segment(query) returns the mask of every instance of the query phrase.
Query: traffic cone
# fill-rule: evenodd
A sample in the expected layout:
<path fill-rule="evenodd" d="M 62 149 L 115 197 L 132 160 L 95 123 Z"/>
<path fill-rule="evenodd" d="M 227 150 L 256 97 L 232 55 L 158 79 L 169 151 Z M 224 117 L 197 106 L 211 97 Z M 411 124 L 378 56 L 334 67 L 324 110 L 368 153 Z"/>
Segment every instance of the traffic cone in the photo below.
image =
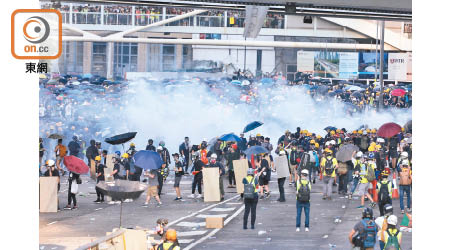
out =
<path fill-rule="evenodd" d="M 392 192 L 392 198 L 394 199 L 398 199 L 399 197 L 398 188 L 396 180 L 396 178 L 393 179 L 394 188 Z"/>
<path fill-rule="evenodd" d="M 323 174 L 324 173 L 320 172 L 319 179 L 322 180 L 323 178 Z"/>
<path fill-rule="evenodd" d="M 377 185 L 377 180 L 373 180 L 375 181 L 372 181 L 372 187 L 373 187 L 372 191 L 371 195 L 372 193 L 372 197 L 374 202 L 378 202 L 377 187 L 376 189 Z"/>

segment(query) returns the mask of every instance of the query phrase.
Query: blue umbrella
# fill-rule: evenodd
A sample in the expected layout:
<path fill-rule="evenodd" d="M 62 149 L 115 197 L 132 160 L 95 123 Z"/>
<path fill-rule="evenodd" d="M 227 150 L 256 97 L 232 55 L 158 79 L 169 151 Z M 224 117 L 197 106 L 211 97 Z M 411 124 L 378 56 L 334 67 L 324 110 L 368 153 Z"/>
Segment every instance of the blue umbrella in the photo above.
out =
<path fill-rule="evenodd" d="M 231 80 L 231 84 L 237 85 L 241 85 L 241 82 L 237 80 L 233 80 L 232 82 Z"/>
<path fill-rule="evenodd" d="M 262 84 L 273 84 L 274 83 L 273 79 L 269 78 L 262 78 L 261 81 Z"/>
<path fill-rule="evenodd" d="M 220 137 L 219 139 L 223 141 L 231 141 L 238 142 L 242 140 L 238 137 L 238 136 L 233 133 L 228 133 L 230 134 L 225 134 Z"/>
<path fill-rule="evenodd" d="M 344 92 L 342 89 L 338 89 L 334 91 L 334 93 L 339 94 Z"/>
<path fill-rule="evenodd" d="M 255 121 L 250 123 L 244 127 L 243 133 L 245 133 L 255 129 L 260 126 L 264 124 L 263 123 L 258 121 Z"/>
<path fill-rule="evenodd" d="M 161 158 L 159 154 L 157 152 L 149 150 L 139 150 L 133 157 L 135 166 L 141 167 L 142 169 L 149 170 L 153 170 L 161 168 L 162 164 L 164 163 Z"/>
<path fill-rule="evenodd" d="M 318 89 L 318 86 L 316 85 L 314 86 L 313 86 L 309 89 L 312 90 Z"/>
<path fill-rule="evenodd" d="M 327 126 L 329 127 L 324 128 L 325 131 L 334 130 L 338 129 L 337 128 L 332 126 Z"/>
<path fill-rule="evenodd" d="M 268 150 L 265 148 L 261 146 L 253 146 L 251 147 L 244 151 L 244 152 L 247 156 L 255 154 L 259 154 L 268 153 Z"/>

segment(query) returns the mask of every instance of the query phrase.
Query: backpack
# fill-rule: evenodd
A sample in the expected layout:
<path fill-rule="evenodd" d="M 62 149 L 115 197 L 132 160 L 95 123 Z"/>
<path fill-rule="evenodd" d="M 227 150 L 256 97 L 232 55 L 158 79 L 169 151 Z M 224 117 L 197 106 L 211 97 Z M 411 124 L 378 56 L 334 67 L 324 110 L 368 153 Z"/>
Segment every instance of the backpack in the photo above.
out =
<path fill-rule="evenodd" d="M 402 185 L 411 185 L 412 181 L 410 176 L 410 172 L 408 171 L 411 171 L 407 168 L 403 168 L 400 170 L 402 170 L 399 175 L 400 175 L 400 180 L 399 184 Z"/>
<path fill-rule="evenodd" d="M 328 175 L 332 175 L 333 171 L 333 158 L 329 159 L 326 159 L 325 166 L 325 173 Z"/>
<path fill-rule="evenodd" d="M 296 160 L 297 160 L 298 156 L 298 152 L 296 151 L 291 151 L 290 158 L 289 156 L 290 160 L 290 164 L 292 165 L 296 165 L 298 164 Z"/>
<path fill-rule="evenodd" d="M 305 152 L 304 152 L 302 156 L 301 163 L 301 168 L 303 169 L 307 168 L 307 165 L 310 161 L 310 157 L 309 153 Z"/>
<path fill-rule="evenodd" d="M 244 185 L 244 191 L 243 195 L 244 199 L 254 199 L 255 188 L 254 183 L 254 176 L 251 181 L 249 183 L 245 184 Z"/>
<path fill-rule="evenodd" d="M 340 162 L 338 162 L 338 174 L 343 175 L 344 175 L 348 172 L 348 168 L 346 163 Z"/>
<path fill-rule="evenodd" d="M 371 181 L 375 180 L 375 173 L 373 167 L 368 164 L 366 165 L 367 169 L 367 175 L 366 177 L 369 182 L 373 182 Z"/>
<path fill-rule="evenodd" d="M 398 235 L 400 231 L 398 230 L 393 234 L 392 235 L 388 229 L 387 232 L 388 236 L 389 236 L 387 241 L 383 250 L 400 250 L 400 247 L 397 236 Z"/>
<path fill-rule="evenodd" d="M 368 144 L 368 138 L 367 136 L 363 136 L 362 138 L 361 136 L 361 141 L 360 148 L 363 149 L 367 149 L 369 145 Z"/>
<path fill-rule="evenodd" d="M 297 191 L 297 200 L 301 202 L 309 202 L 310 200 L 310 190 L 308 184 L 303 184 L 299 179 L 298 181 L 300 185 L 300 186 Z"/>
<path fill-rule="evenodd" d="M 119 166 L 119 171 L 117 173 L 120 178 L 122 178 L 126 177 L 126 173 L 125 166 L 121 163 L 117 163 Z"/>
<path fill-rule="evenodd" d="M 363 247 L 366 248 L 374 248 L 376 242 L 377 228 L 377 227 L 374 221 L 372 220 L 368 220 L 364 219 L 363 218 L 362 223 L 364 227 L 363 234 Z"/>
<path fill-rule="evenodd" d="M 389 198 L 390 198 L 389 194 L 389 190 L 388 185 L 391 185 L 391 182 L 389 182 L 385 184 L 381 183 L 381 185 L 380 190 L 378 194 L 378 198 L 379 202 L 380 202 L 385 204 L 389 202 Z"/>

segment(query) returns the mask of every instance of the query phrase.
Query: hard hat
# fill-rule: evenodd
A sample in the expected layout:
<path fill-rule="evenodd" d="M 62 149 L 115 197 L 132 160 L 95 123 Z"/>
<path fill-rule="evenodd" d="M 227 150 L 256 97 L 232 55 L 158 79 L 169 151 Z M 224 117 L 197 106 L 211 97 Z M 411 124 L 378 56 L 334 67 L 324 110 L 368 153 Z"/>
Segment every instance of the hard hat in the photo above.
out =
<path fill-rule="evenodd" d="M 164 147 L 165 146 L 165 142 L 164 141 L 160 141 L 159 144 L 159 145 Z"/>
<path fill-rule="evenodd" d="M 362 132 L 363 135 L 367 135 L 367 131 L 365 130 L 363 131 Z"/>
<path fill-rule="evenodd" d="M 366 130 L 369 134 L 371 131 L 371 129 L 367 128 Z"/>
<path fill-rule="evenodd" d="M 286 134 L 290 133 L 290 131 L 288 130 L 286 130 L 285 133 Z"/>
<path fill-rule="evenodd" d="M 328 148 L 326 148 L 325 151 L 325 153 L 330 153 L 331 155 L 332 151 L 332 150 Z"/>
<path fill-rule="evenodd" d="M 361 158 L 363 155 L 364 154 L 360 151 L 358 152 L 357 152 L 356 156 L 357 158 Z"/>
<path fill-rule="evenodd" d="M 357 134 L 357 131 L 355 130 L 351 133 L 356 134 Z"/>
<path fill-rule="evenodd" d="M 287 153 L 283 150 L 279 152 L 279 155 L 285 155 Z"/>
<path fill-rule="evenodd" d="M 335 135 L 335 131 L 333 130 L 331 130 L 330 133 L 331 135 Z"/>
<path fill-rule="evenodd" d="M 409 161 L 407 160 L 403 160 L 402 163 L 403 166 L 409 166 Z"/>
<path fill-rule="evenodd" d="M 397 216 L 394 215 L 390 215 L 387 219 L 387 224 L 396 226 L 397 224 Z"/>
<path fill-rule="evenodd" d="M 258 133 L 257 132 L 256 137 L 260 137 L 261 135 L 262 134 Z"/>
<path fill-rule="evenodd" d="M 381 172 L 381 176 L 388 177 L 386 176 L 390 176 L 389 175 L 388 171 L 384 170 Z"/>
<path fill-rule="evenodd" d="M 115 153 L 116 155 L 120 155 L 120 151 L 116 151 Z"/>
<path fill-rule="evenodd" d="M 373 212 L 372 208 L 368 207 L 366 207 L 363 211 L 363 218 L 368 218 L 372 219 L 373 217 Z"/>
<path fill-rule="evenodd" d="M 135 147 L 135 144 L 134 143 L 130 143 L 130 147 Z"/>
<path fill-rule="evenodd" d="M 176 230 L 172 229 L 168 229 L 166 233 L 166 239 L 169 241 L 176 241 L 177 239 L 177 235 Z"/>
<path fill-rule="evenodd" d="M 375 146 L 376 144 L 376 142 L 372 142 L 371 141 L 370 146 Z"/>
<path fill-rule="evenodd" d="M 128 158 L 129 157 L 128 153 L 124 153 L 123 155 L 122 153 L 122 158 Z"/>
<path fill-rule="evenodd" d="M 384 208 L 384 213 L 387 214 L 392 214 L 393 212 L 393 208 L 391 204 L 385 204 L 383 208 Z"/>
<path fill-rule="evenodd" d="M 309 133 L 308 130 L 304 130 L 304 133 L 307 134 Z"/>
<path fill-rule="evenodd" d="M 315 144 L 315 140 L 310 140 L 310 144 Z"/>
<path fill-rule="evenodd" d="M 157 149 L 158 150 L 162 151 L 163 149 L 163 147 L 162 146 L 158 146 Z"/>
<path fill-rule="evenodd" d="M 216 159 L 217 159 L 217 155 L 214 153 L 209 157 Z"/>
<path fill-rule="evenodd" d="M 375 151 L 375 147 L 373 146 L 369 146 L 368 149 L 369 152 L 371 152 Z"/>
<path fill-rule="evenodd" d="M 319 148 L 319 143 L 315 143 L 315 147 L 318 148 Z"/>
<path fill-rule="evenodd" d="M 95 157 L 95 161 L 101 161 L 101 157 L 99 155 Z"/>
<path fill-rule="evenodd" d="M 317 139 L 321 139 L 322 137 L 319 135 L 316 136 Z"/>
<path fill-rule="evenodd" d="M 309 172 L 307 169 L 303 169 L 301 172 L 301 174 L 307 174 L 308 176 Z"/>
<path fill-rule="evenodd" d="M 358 134 L 363 134 L 363 132 L 364 131 L 360 130 L 359 129 Z"/>
<path fill-rule="evenodd" d="M 403 132 L 406 130 L 402 127 L 401 130 Z"/>
<path fill-rule="evenodd" d="M 307 133 L 307 136 L 312 136 L 312 133 Z"/>
<path fill-rule="evenodd" d="M 376 149 L 381 149 L 381 145 L 378 144 L 376 145 L 375 146 Z"/>
<path fill-rule="evenodd" d="M 336 133 L 340 133 L 342 131 L 340 129 L 336 129 Z"/>
<path fill-rule="evenodd" d="M 335 140 L 331 140 L 330 143 L 330 144 L 335 145 L 336 143 L 336 141 Z"/>
<path fill-rule="evenodd" d="M 372 133 L 376 133 L 376 129 L 372 129 L 371 131 Z"/>
<path fill-rule="evenodd" d="M 386 141 L 382 138 L 377 138 L 377 142 L 382 143 L 384 143 Z"/>
<path fill-rule="evenodd" d="M 55 162 L 55 161 L 51 159 L 46 161 L 46 165 L 50 166 L 54 166 Z"/>

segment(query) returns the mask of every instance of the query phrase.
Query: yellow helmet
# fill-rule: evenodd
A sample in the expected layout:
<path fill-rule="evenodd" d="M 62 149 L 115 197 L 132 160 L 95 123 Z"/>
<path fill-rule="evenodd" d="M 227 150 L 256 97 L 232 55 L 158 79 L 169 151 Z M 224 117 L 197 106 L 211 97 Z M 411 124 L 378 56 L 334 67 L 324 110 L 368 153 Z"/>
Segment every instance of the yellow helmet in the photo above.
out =
<path fill-rule="evenodd" d="M 371 142 L 370 145 L 371 146 L 375 146 L 377 144 L 375 142 Z"/>
<path fill-rule="evenodd" d="M 402 127 L 401 130 L 403 132 L 406 130 Z"/>
<path fill-rule="evenodd" d="M 307 136 L 312 136 L 312 133 L 308 133 Z"/>
<path fill-rule="evenodd" d="M 319 135 L 316 136 L 317 139 L 321 139 L 322 137 Z"/>
<path fill-rule="evenodd" d="M 340 133 L 341 131 L 342 130 L 338 129 L 337 128 L 336 133 Z"/>
<path fill-rule="evenodd" d="M 166 233 L 166 239 L 170 241 L 175 241 L 177 238 L 177 234 L 175 230 L 173 229 L 168 229 Z"/>
<path fill-rule="evenodd" d="M 371 131 L 371 129 L 367 128 L 366 130 L 369 134 Z"/>
<path fill-rule="evenodd" d="M 374 129 L 376 128 L 372 129 L 371 133 L 372 131 L 372 133 L 376 133 L 376 129 Z"/>
<path fill-rule="evenodd" d="M 335 131 L 333 130 L 331 130 L 330 133 L 331 135 L 335 135 Z"/>
<path fill-rule="evenodd" d="M 259 133 L 257 133 L 256 136 L 259 137 L 262 135 Z"/>
<path fill-rule="evenodd" d="M 375 147 L 373 146 L 369 146 L 368 151 L 370 152 L 375 151 Z"/>
<path fill-rule="evenodd" d="M 319 148 L 319 144 L 317 143 L 315 143 L 315 147 L 318 148 Z"/>
<path fill-rule="evenodd" d="M 325 151 L 327 153 L 332 153 L 332 150 L 328 148 L 326 148 Z"/>
<path fill-rule="evenodd" d="M 358 134 L 362 134 L 363 132 L 364 131 L 360 130 L 359 129 Z"/>
<path fill-rule="evenodd" d="M 304 133 L 307 134 L 308 134 L 308 130 L 304 130 Z"/>
<path fill-rule="evenodd" d="M 376 149 L 381 149 L 381 145 L 378 144 L 376 145 L 375 146 Z"/>
<path fill-rule="evenodd" d="M 101 157 L 99 155 L 95 157 L 95 161 L 101 161 Z"/>
<path fill-rule="evenodd" d="M 310 140 L 310 144 L 315 144 L 316 143 L 315 140 Z"/>
<path fill-rule="evenodd" d="M 356 134 L 357 134 L 357 130 L 355 130 L 351 133 Z"/>
<path fill-rule="evenodd" d="M 134 143 L 130 143 L 130 147 L 135 147 L 135 144 Z"/>
<path fill-rule="evenodd" d="M 122 158 L 128 158 L 129 157 L 128 153 L 123 153 L 122 156 Z"/>

